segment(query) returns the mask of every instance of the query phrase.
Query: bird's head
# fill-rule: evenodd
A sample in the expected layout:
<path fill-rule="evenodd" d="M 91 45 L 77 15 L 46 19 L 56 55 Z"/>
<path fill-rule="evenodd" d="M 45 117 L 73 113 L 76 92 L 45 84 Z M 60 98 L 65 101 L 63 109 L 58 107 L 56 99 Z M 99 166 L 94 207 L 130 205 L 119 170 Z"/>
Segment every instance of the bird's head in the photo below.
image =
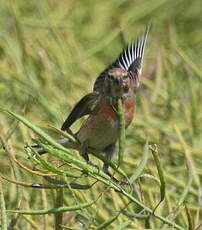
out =
<path fill-rule="evenodd" d="M 120 68 L 113 68 L 109 70 L 105 79 L 105 92 L 108 96 L 117 98 L 126 96 L 127 95 L 130 93 L 130 82 L 131 80 L 128 72 Z"/>

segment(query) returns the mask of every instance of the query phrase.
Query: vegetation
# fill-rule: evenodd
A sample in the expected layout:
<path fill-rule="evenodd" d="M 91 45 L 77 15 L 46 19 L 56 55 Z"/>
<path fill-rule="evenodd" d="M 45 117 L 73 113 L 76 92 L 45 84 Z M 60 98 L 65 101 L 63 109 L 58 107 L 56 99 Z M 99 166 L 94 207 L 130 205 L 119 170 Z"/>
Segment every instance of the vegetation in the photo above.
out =
<path fill-rule="evenodd" d="M 1 144 L 0 155 L 0 197 L 1 229 L 51 230 L 72 229 L 111 229 L 116 230 L 154 228 L 199 229 L 202 223 L 201 205 L 202 149 L 202 93 L 201 89 L 202 73 L 200 67 L 202 55 L 201 0 L 190 1 L 182 0 L 137 0 L 129 1 L 125 0 L 97 1 L 50 0 L 34 1 L 19 0 L 15 1 L 2 0 L 0 7 L 0 131 Z M 127 130 L 124 154 L 122 150 L 113 158 L 110 170 L 116 178 L 130 182 L 130 186 L 117 184 L 99 169 L 85 163 L 77 151 L 61 147 L 53 140 L 65 134 L 52 127 L 59 128 L 76 101 L 91 90 L 93 82 L 100 72 L 117 57 L 126 41 L 130 41 L 138 36 L 149 22 L 154 23 L 146 48 L 141 86 L 136 96 L 137 104 L 134 122 Z M 29 146 L 34 142 L 33 138 L 50 153 L 40 156 Z M 95 152 L 91 150 L 90 159 L 101 169 L 104 158 L 98 159 Z M 81 123 L 82 119 L 73 126 L 73 131 L 77 130 Z M 120 139 L 121 149 L 124 145 Z"/>

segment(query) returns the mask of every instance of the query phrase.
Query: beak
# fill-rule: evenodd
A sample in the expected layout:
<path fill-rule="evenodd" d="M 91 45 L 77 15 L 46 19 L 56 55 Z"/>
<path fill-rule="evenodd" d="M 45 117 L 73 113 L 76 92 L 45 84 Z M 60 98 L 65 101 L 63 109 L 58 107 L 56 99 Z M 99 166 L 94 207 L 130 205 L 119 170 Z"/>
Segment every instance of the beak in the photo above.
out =
<path fill-rule="evenodd" d="M 114 81 L 115 83 L 119 85 L 119 86 L 123 84 L 123 79 L 119 77 L 120 78 L 116 78 Z"/>

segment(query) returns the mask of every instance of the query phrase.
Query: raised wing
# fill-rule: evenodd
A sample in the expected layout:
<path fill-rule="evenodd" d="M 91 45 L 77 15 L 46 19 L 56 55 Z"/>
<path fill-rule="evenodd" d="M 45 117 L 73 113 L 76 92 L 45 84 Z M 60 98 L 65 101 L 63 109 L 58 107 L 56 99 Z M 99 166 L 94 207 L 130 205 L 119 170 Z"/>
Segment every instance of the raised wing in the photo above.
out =
<path fill-rule="evenodd" d="M 63 124 L 61 128 L 61 130 L 68 130 L 73 123 L 78 119 L 85 115 L 90 114 L 92 110 L 93 110 L 95 106 L 99 95 L 96 93 L 90 93 L 86 95 L 77 103 L 76 103 L 69 115 Z"/>
<path fill-rule="evenodd" d="M 140 74 L 143 60 L 144 52 L 145 47 L 149 31 L 150 31 L 151 25 L 148 25 L 146 29 L 144 34 L 133 42 L 125 47 L 119 56 L 115 61 L 114 63 L 113 63 L 101 73 L 95 81 L 93 90 L 99 92 L 102 90 L 105 77 L 107 76 L 107 73 L 110 69 L 115 68 L 121 68 L 124 70 L 131 72 L 132 76 L 136 76 Z"/>
<path fill-rule="evenodd" d="M 126 70 L 127 71 L 131 71 L 135 69 L 139 71 L 137 72 L 141 72 L 141 67 L 143 60 L 144 52 L 147 39 L 149 31 L 150 31 L 151 25 L 148 25 L 146 29 L 144 34 L 139 38 L 127 46 L 120 55 L 118 59 L 116 61 L 122 69 Z"/>

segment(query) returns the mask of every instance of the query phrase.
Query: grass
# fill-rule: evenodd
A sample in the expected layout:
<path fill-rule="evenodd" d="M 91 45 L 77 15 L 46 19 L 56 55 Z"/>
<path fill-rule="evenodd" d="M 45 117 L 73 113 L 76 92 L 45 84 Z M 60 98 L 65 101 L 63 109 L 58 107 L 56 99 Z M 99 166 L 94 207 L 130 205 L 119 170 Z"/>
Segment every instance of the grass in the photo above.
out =
<path fill-rule="evenodd" d="M 126 230 L 150 228 L 160 229 L 173 227 L 177 229 L 199 229 L 201 222 L 201 209 L 202 119 L 201 94 L 202 72 L 200 66 L 202 57 L 201 2 L 196 0 L 189 4 L 184 0 L 175 1 L 155 0 L 130 1 L 116 0 L 98 2 L 90 0 L 83 1 L 63 0 L 59 1 L 47 0 L 38 2 L 21 0 L 15 1 L 2 0 L 0 11 L 0 109 L 12 111 L 11 115 L 2 111 L 0 118 L 1 141 L 5 148 L 0 148 L 0 200 L 1 220 L 0 225 L 2 229 L 34 229 L 55 230 L 68 229 L 101 229 Z M 76 101 L 92 89 L 92 85 L 96 77 L 121 51 L 124 41 L 130 41 L 145 29 L 146 24 L 152 21 L 153 25 L 146 48 L 141 85 L 136 97 L 137 105 L 134 121 L 126 132 L 125 144 L 120 143 L 123 149 L 113 158 L 113 165 L 120 162 L 120 168 L 112 170 L 117 178 L 134 181 L 135 188 L 117 185 L 101 171 L 86 164 L 76 151 L 54 148 L 54 139 L 62 135 L 50 125 L 59 128 Z M 50 153 L 41 157 L 33 153 L 32 149 L 24 149 L 24 146 L 33 142 L 32 138 L 39 138 L 42 145 L 45 139 L 49 143 L 46 147 Z M 91 161 L 102 167 L 102 161 L 91 154 Z M 76 132 L 82 121 L 79 121 L 72 127 Z M 36 215 L 25 215 L 28 211 Z"/>

